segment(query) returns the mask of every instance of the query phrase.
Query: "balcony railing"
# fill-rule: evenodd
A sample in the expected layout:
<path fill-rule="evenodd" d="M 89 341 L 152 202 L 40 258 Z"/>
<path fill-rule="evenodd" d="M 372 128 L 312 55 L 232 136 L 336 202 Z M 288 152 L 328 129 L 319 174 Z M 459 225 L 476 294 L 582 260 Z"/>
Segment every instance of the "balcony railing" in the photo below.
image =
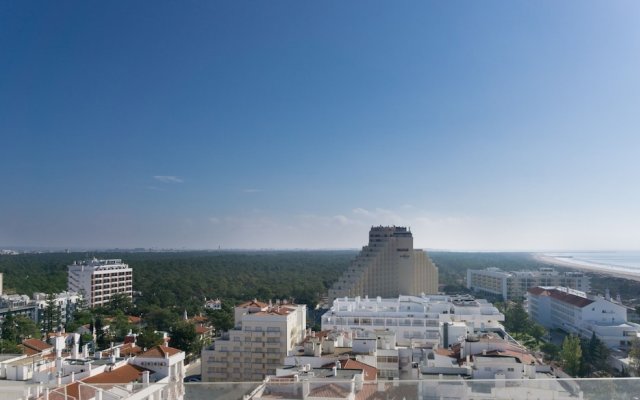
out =
<path fill-rule="evenodd" d="M 414 380 L 392 380 L 380 379 L 376 382 L 322 378 L 311 378 L 297 382 L 290 378 L 277 378 L 261 382 L 171 383 L 129 384 L 88 384 L 80 381 L 77 391 L 80 399 L 102 398 L 116 400 L 134 398 L 153 398 L 170 400 L 239 399 L 255 400 L 262 399 L 313 399 L 330 389 L 333 399 L 361 398 L 365 399 L 398 398 L 432 400 L 441 399 L 562 399 L 570 400 L 637 399 L 640 394 L 640 378 L 549 379 L 497 380 L 469 380 L 457 378 L 440 378 L 436 376 L 428 379 Z M 0 384 L 0 398 L 31 399 L 41 398 L 64 399 L 65 386 L 45 385 L 10 385 Z M 215 379 L 226 379 L 227 373 L 214 372 L 208 374 Z"/>

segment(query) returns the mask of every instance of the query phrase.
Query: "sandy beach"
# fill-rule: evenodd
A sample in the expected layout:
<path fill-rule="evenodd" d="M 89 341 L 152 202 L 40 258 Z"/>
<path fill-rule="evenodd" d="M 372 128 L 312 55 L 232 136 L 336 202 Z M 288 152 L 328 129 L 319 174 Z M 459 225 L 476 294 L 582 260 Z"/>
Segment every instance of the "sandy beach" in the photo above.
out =
<path fill-rule="evenodd" d="M 598 267 L 594 265 L 585 265 L 563 260 L 559 258 L 549 256 L 542 254 L 535 254 L 533 255 L 536 260 L 550 265 L 573 269 L 603 275 L 632 280 L 640 282 L 640 274 L 627 273 Z"/>

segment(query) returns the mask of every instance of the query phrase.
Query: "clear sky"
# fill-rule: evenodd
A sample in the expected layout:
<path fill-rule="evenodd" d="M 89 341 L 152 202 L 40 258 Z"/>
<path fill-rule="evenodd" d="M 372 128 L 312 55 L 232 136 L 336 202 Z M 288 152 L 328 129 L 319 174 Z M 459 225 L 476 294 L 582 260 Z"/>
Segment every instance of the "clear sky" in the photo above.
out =
<path fill-rule="evenodd" d="M 370 225 L 410 225 L 417 247 L 458 250 L 555 250 L 640 249 L 640 1 L 325 1 L 321 2 L 277 1 L 115 1 L 1 1 L 0 12 L 0 246 L 231 248 L 354 248 L 365 244 Z"/>

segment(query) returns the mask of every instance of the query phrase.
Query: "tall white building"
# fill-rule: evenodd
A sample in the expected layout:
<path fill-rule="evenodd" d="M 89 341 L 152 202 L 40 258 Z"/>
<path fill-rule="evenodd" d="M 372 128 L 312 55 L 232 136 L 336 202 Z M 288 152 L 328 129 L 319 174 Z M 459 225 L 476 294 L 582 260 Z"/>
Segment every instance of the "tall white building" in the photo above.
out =
<path fill-rule="evenodd" d="M 560 273 L 551 268 L 541 268 L 537 271 L 513 271 L 507 272 L 497 268 L 489 268 L 482 270 L 467 270 L 467 287 L 474 290 L 501 296 L 505 300 L 517 300 L 525 298 L 529 288 L 540 286 L 560 286 L 574 289 L 585 292 L 590 292 L 590 280 L 588 275 L 581 272 L 568 272 Z"/>
<path fill-rule="evenodd" d="M 108 303 L 113 295 L 120 293 L 132 298 L 132 269 L 120 259 L 112 259 L 100 260 L 95 259 L 76 262 L 68 266 L 68 291 L 75 292 L 82 294 L 89 307 L 101 306 Z"/>
<path fill-rule="evenodd" d="M 412 233 L 406 227 L 387 227 L 380 226 L 371 228 L 369 235 L 369 244 L 364 247 L 345 273 L 334 284 L 329 291 L 329 297 L 330 301 L 340 297 L 371 296 L 393 297 L 403 295 L 435 294 L 438 290 L 438 271 L 435 265 L 423 250 L 414 249 Z"/>
<path fill-rule="evenodd" d="M 528 290 L 527 302 L 528 312 L 532 319 L 546 328 L 557 328 L 589 339 L 594 334 L 609 347 L 626 349 L 630 347 L 633 338 L 640 338 L 640 325 L 627 321 L 626 308 L 620 304 L 615 303 L 609 299 L 597 296 L 588 296 L 583 292 L 561 287 L 536 287 Z"/>
<path fill-rule="evenodd" d="M 304 339 L 306 324 L 306 305 L 280 304 L 267 304 L 254 300 L 235 307 L 235 327 L 228 332 L 228 337 L 216 340 L 212 348 L 202 350 L 202 381 L 229 381 L 234 382 L 263 380 L 265 376 L 275 374 L 277 368 L 282 365 L 286 356 Z"/>

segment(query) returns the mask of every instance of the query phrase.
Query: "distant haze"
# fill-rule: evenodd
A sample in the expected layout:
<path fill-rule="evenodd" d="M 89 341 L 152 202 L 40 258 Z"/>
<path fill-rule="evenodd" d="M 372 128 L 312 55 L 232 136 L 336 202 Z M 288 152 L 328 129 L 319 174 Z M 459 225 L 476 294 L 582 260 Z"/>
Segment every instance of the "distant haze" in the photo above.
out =
<path fill-rule="evenodd" d="M 0 64 L 0 249 L 18 245 L 69 248 L 143 247 L 206 248 L 358 248 L 366 243 L 370 225 L 411 226 L 416 247 L 458 250 L 640 250 L 640 23 L 640 2 L 541 1 L 537 2 L 221 2 L 69 2 L 3 2 L 0 6 L 0 54 L 7 55 Z"/>

